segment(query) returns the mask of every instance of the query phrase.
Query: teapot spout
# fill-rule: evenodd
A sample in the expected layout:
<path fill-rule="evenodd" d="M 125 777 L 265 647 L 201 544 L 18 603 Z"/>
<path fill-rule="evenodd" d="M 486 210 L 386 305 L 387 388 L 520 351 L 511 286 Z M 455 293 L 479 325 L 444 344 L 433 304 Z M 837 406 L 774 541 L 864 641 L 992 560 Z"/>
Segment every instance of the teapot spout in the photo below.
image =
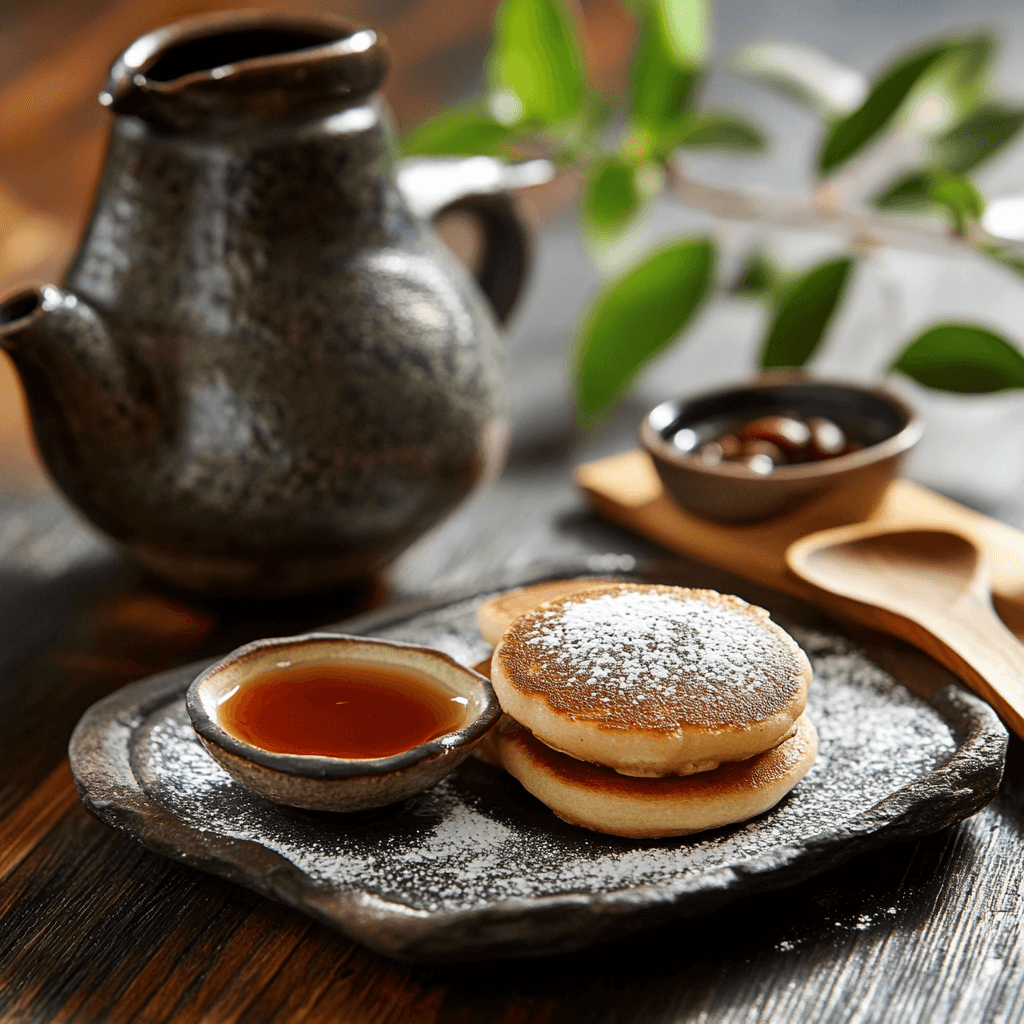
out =
<path fill-rule="evenodd" d="M 113 427 L 117 421 L 133 421 L 138 435 L 140 404 L 131 384 L 124 354 L 117 348 L 101 316 L 81 298 L 52 284 L 17 292 L 0 303 L 0 346 L 11 358 L 21 378 L 40 447 L 47 458 L 47 441 L 57 434 L 66 441 L 68 434 L 75 436 Z"/>
<path fill-rule="evenodd" d="M 7 351 L 19 369 L 30 367 L 46 376 L 79 376 L 109 378 L 114 354 L 108 334 L 98 315 L 89 305 L 72 293 L 51 285 L 22 290 L 0 302 L 0 347 Z"/>

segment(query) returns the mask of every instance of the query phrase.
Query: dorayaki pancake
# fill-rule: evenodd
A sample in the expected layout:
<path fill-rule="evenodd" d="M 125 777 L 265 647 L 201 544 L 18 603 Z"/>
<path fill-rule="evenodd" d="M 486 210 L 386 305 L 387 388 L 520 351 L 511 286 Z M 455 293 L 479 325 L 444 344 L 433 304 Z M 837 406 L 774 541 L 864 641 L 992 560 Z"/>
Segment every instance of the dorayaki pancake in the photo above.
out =
<path fill-rule="evenodd" d="M 640 838 L 678 836 L 743 821 L 772 808 L 811 768 L 817 753 L 817 732 L 806 715 L 801 715 L 792 736 L 779 745 L 749 759 L 695 775 L 666 778 L 630 778 L 608 768 L 581 761 L 548 748 L 517 723 L 506 717 L 499 728 L 497 742 L 502 765 L 529 791 L 569 823 L 603 833 Z"/>
<path fill-rule="evenodd" d="M 709 771 L 726 762 L 743 760 L 783 742 L 802 713 L 811 676 L 811 665 L 795 641 L 769 618 L 768 611 L 711 590 L 619 583 L 609 584 L 552 601 L 520 617 L 503 635 L 492 657 L 491 680 L 504 711 L 552 748 L 628 775 L 654 777 Z"/>
<path fill-rule="evenodd" d="M 479 607 L 476 616 L 477 624 L 483 638 L 493 646 L 497 644 L 505 630 L 522 615 L 533 610 L 543 603 L 609 583 L 614 581 L 598 577 L 548 581 L 508 591 L 493 598 Z"/>

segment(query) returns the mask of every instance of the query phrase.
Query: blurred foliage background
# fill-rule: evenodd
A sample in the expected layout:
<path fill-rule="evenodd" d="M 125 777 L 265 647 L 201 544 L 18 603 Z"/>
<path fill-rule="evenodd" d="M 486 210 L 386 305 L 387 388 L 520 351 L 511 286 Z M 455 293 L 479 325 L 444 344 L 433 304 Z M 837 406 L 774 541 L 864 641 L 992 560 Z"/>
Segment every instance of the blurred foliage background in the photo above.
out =
<path fill-rule="evenodd" d="M 646 340 L 631 337 L 637 318 L 625 311 L 593 346 L 594 390 L 581 406 L 593 418 L 634 389 L 615 421 L 620 426 L 657 398 L 739 378 L 762 363 L 799 361 L 783 344 L 793 317 L 823 328 L 797 335 L 818 372 L 876 379 L 910 343 L 938 324 L 972 324 L 977 332 L 966 340 L 991 352 L 991 377 L 974 372 L 973 386 L 1003 386 L 1019 369 L 1021 283 L 1011 260 L 1001 264 L 978 249 L 979 200 L 1001 204 L 1012 225 L 1014 197 L 1024 189 L 1024 148 L 1012 139 L 977 163 L 971 155 L 972 139 L 998 137 L 1024 105 L 1024 19 L 1017 0 L 978 0 L 968 10 L 954 0 L 722 0 L 705 16 L 703 41 L 686 67 L 650 32 L 651 7 L 614 0 L 566 0 L 557 19 L 574 37 L 560 51 L 583 77 L 561 100 L 582 114 L 568 132 L 506 132 L 508 119 L 527 128 L 515 104 L 558 122 L 561 111 L 543 111 L 544 98 L 507 96 L 523 86 L 523 64 L 492 61 L 498 0 L 299 0 L 267 7 L 341 13 L 386 32 L 394 60 L 386 91 L 402 136 L 412 136 L 444 109 L 491 113 L 490 139 L 464 147 L 476 152 L 497 146 L 512 156 L 549 155 L 561 166 L 555 181 L 523 195 L 538 230 L 537 272 L 509 337 L 511 375 L 520 446 L 551 445 L 570 430 L 565 396 L 574 386 L 579 404 L 584 333 L 608 288 L 653 254 L 659 259 L 649 283 L 692 274 L 700 287 L 678 290 Z M 79 234 L 103 155 L 108 117 L 95 101 L 112 58 L 139 34 L 179 17 L 252 3 L 205 0 L 9 0 L 0 7 L 0 290 L 59 276 Z M 862 104 L 869 86 L 911 54 L 952 38 L 966 43 L 962 68 L 958 116 L 992 114 L 971 133 L 933 118 L 932 131 L 908 140 L 898 113 L 870 146 L 820 176 L 822 145 L 836 125 Z M 919 388 L 903 377 L 912 399 L 931 413 L 933 438 L 915 457 L 932 486 L 942 487 L 942 431 L 967 429 L 1002 441 L 980 447 L 975 476 L 979 494 L 987 477 L 1024 463 L 1024 449 L 1002 425 L 1015 415 L 1011 397 L 966 400 Z M 5 472 L 39 480 L 17 385 L 0 361 L 0 443 L 8 454 Z M 831 87 L 823 92 L 777 70 L 780 61 L 815 50 Z M 637 46 L 656 57 L 659 44 L 673 74 L 651 79 L 671 88 L 638 90 Z M 926 344 L 925 355 L 963 348 L 964 335 L 943 329 Z M 822 300 L 811 318 L 793 285 L 806 278 Z M 471 258 L 472 240 L 456 224 L 446 235 Z M 904 367 L 927 384 L 930 359 L 913 363 L 910 352 Z M 566 349 L 576 329 L 574 381 L 566 379 Z M 880 230 L 877 219 L 898 217 L 912 228 Z M 978 196 L 951 182 L 966 172 Z M 681 323 L 686 344 L 672 345 Z"/>
<path fill-rule="evenodd" d="M 759 368 L 804 367 L 813 359 L 851 283 L 859 259 L 892 242 L 893 229 L 909 234 L 902 244 L 967 249 L 1024 277 L 1024 252 L 1014 246 L 1024 235 L 1014 216 L 1024 197 L 1004 197 L 988 209 L 972 173 L 1014 142 L 1024 128 L 1024 108 L 996 94 L 991 82 L 999 44 L 993 32 L 975 31 L 925 41 L 894 57 L 871 77 L 806 44 L 767 40 L 750 43 L 731 58 L 734 69 L 809 109 L 821 123 L 810 188 L 802 201 L 780 203 L 689 181 L 684 156 L 697 149 L 759 154 L 769 148 L 769 138 L 755 122 L 735 111 L 704 107 L 701 91 L 712 61 L 709 0 L 634 0 L 630 8 L 640 24 L 627 84 L 618 94 L 595 88 L 588 79 L 582 34 L 565 0 L 501 0 L 488 57 L 486 87 L 468 102 L 436 115 L 404 139 L 407 154 L 459 156 L 477 152 L 509 158 L 544 156 L 558 168 L 581 166 L 585 173 L 580 209 L 581 225 L 597 258 L 616 244 L 659 193 L 733 221 L 751 220 L 841 232 L 850 254 L 798 271 L 786 270 L 770 250 L 753 249 L 733 282 L 716 272 L 715 234 L 662 244 L 604 285 L 580 326 L 573 356 L 573 380 L 577 411 L 584 422 L 600 418 L 643 366 L 676 339 L 711 295 L 721 288 L 765 301 L 769 313 L 758 361 Z M 1024 358 L 1013 343 L 981 324 L 950 322 L 929 327 L 894 352 L 889 368 L 931 388 L 974 394 L 1024 387 Z"/>

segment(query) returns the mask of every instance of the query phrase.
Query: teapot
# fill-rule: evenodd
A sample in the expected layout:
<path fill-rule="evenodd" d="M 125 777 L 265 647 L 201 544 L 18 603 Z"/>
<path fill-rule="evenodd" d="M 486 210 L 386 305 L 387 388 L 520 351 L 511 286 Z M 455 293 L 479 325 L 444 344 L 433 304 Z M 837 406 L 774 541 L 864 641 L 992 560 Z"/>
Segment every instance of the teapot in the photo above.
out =
<path fill-rule="evenodd" d="M 539 162 L 510 168 L 488 158 L 394 165 L 390 118 L 376 92 L 389 66 L 383 37 L 338 18 L 228 11 L 172 25 L 139 38 L 117 59 L 100 102 L 116 115 L 91 217 L 64 283 L 23 290 L 0 303 L 0 342 L 20 374 L 40 452 L 54 480 L 73 503 L 133 559 L 175 584 L 208 593 L 274 595 L 324 590 L 375 572 L 445 515 L 503 463 L 508 427 L 498 326 L 515 301 L 528 260 L 528 237 L 504 186 L 542 180 L 551 173 Z M 429 220 L 452 208 L 466 210 L 480 221 L 483 253 L 476 281 L 434 234 Z"/>

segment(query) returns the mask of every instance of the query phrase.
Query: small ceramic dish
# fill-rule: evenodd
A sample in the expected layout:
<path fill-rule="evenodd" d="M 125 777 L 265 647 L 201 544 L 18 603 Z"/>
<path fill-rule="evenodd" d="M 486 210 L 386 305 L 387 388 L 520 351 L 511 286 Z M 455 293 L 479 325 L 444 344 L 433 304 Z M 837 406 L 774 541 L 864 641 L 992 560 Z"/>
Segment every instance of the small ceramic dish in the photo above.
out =
<path fill-rule="evenodd" d="M 786 379 L 779 381 L 766 381 L 687 399 L 665 401 L 653 409 L 641 423 L 640 438 L 671 498 L 684 509 L 708 520 L 738 524 L 771 518 L 831 493 L 830 518 L 837 522 L 855 522 L 869 517 L 877 508 L 904 455 L 921 438 L 923 423 L 903 401 L 885 390 L 841 383 Z M 724 461 L 710 464 L 695 453 L 701 445 L 757 417 L 787 414 L 831 419 L 848 437 L 862 445 L 858 450 L 817 461 L 778 466 L 764 476 L 740 463 Z"/>
<path fill-rule="evenodd" d="M 488 679 L 438 651 L 396 641 L 332 634 L 308 634 L 287 638 L 258 640 L 235 650 L 194 680 L 186 693 L 186 707 L 194 729 L 213 758 L 238 782 L 261 796 L 278 803 L 315 810 L 350 811 L 379 807 L 393 803 L 432 786 L 464 760 L 497 721 L 502 713 Z M 457 729 L 386 757 L 341 757 L 277 752 L 261 748 L 231 732 L 225 705 L 243 686 L 291 667 L 336 671 L 348 669 L 414 677 L 420 687 L 434 688 L 441 701 L 452 699 L 462 706 Z"/>

